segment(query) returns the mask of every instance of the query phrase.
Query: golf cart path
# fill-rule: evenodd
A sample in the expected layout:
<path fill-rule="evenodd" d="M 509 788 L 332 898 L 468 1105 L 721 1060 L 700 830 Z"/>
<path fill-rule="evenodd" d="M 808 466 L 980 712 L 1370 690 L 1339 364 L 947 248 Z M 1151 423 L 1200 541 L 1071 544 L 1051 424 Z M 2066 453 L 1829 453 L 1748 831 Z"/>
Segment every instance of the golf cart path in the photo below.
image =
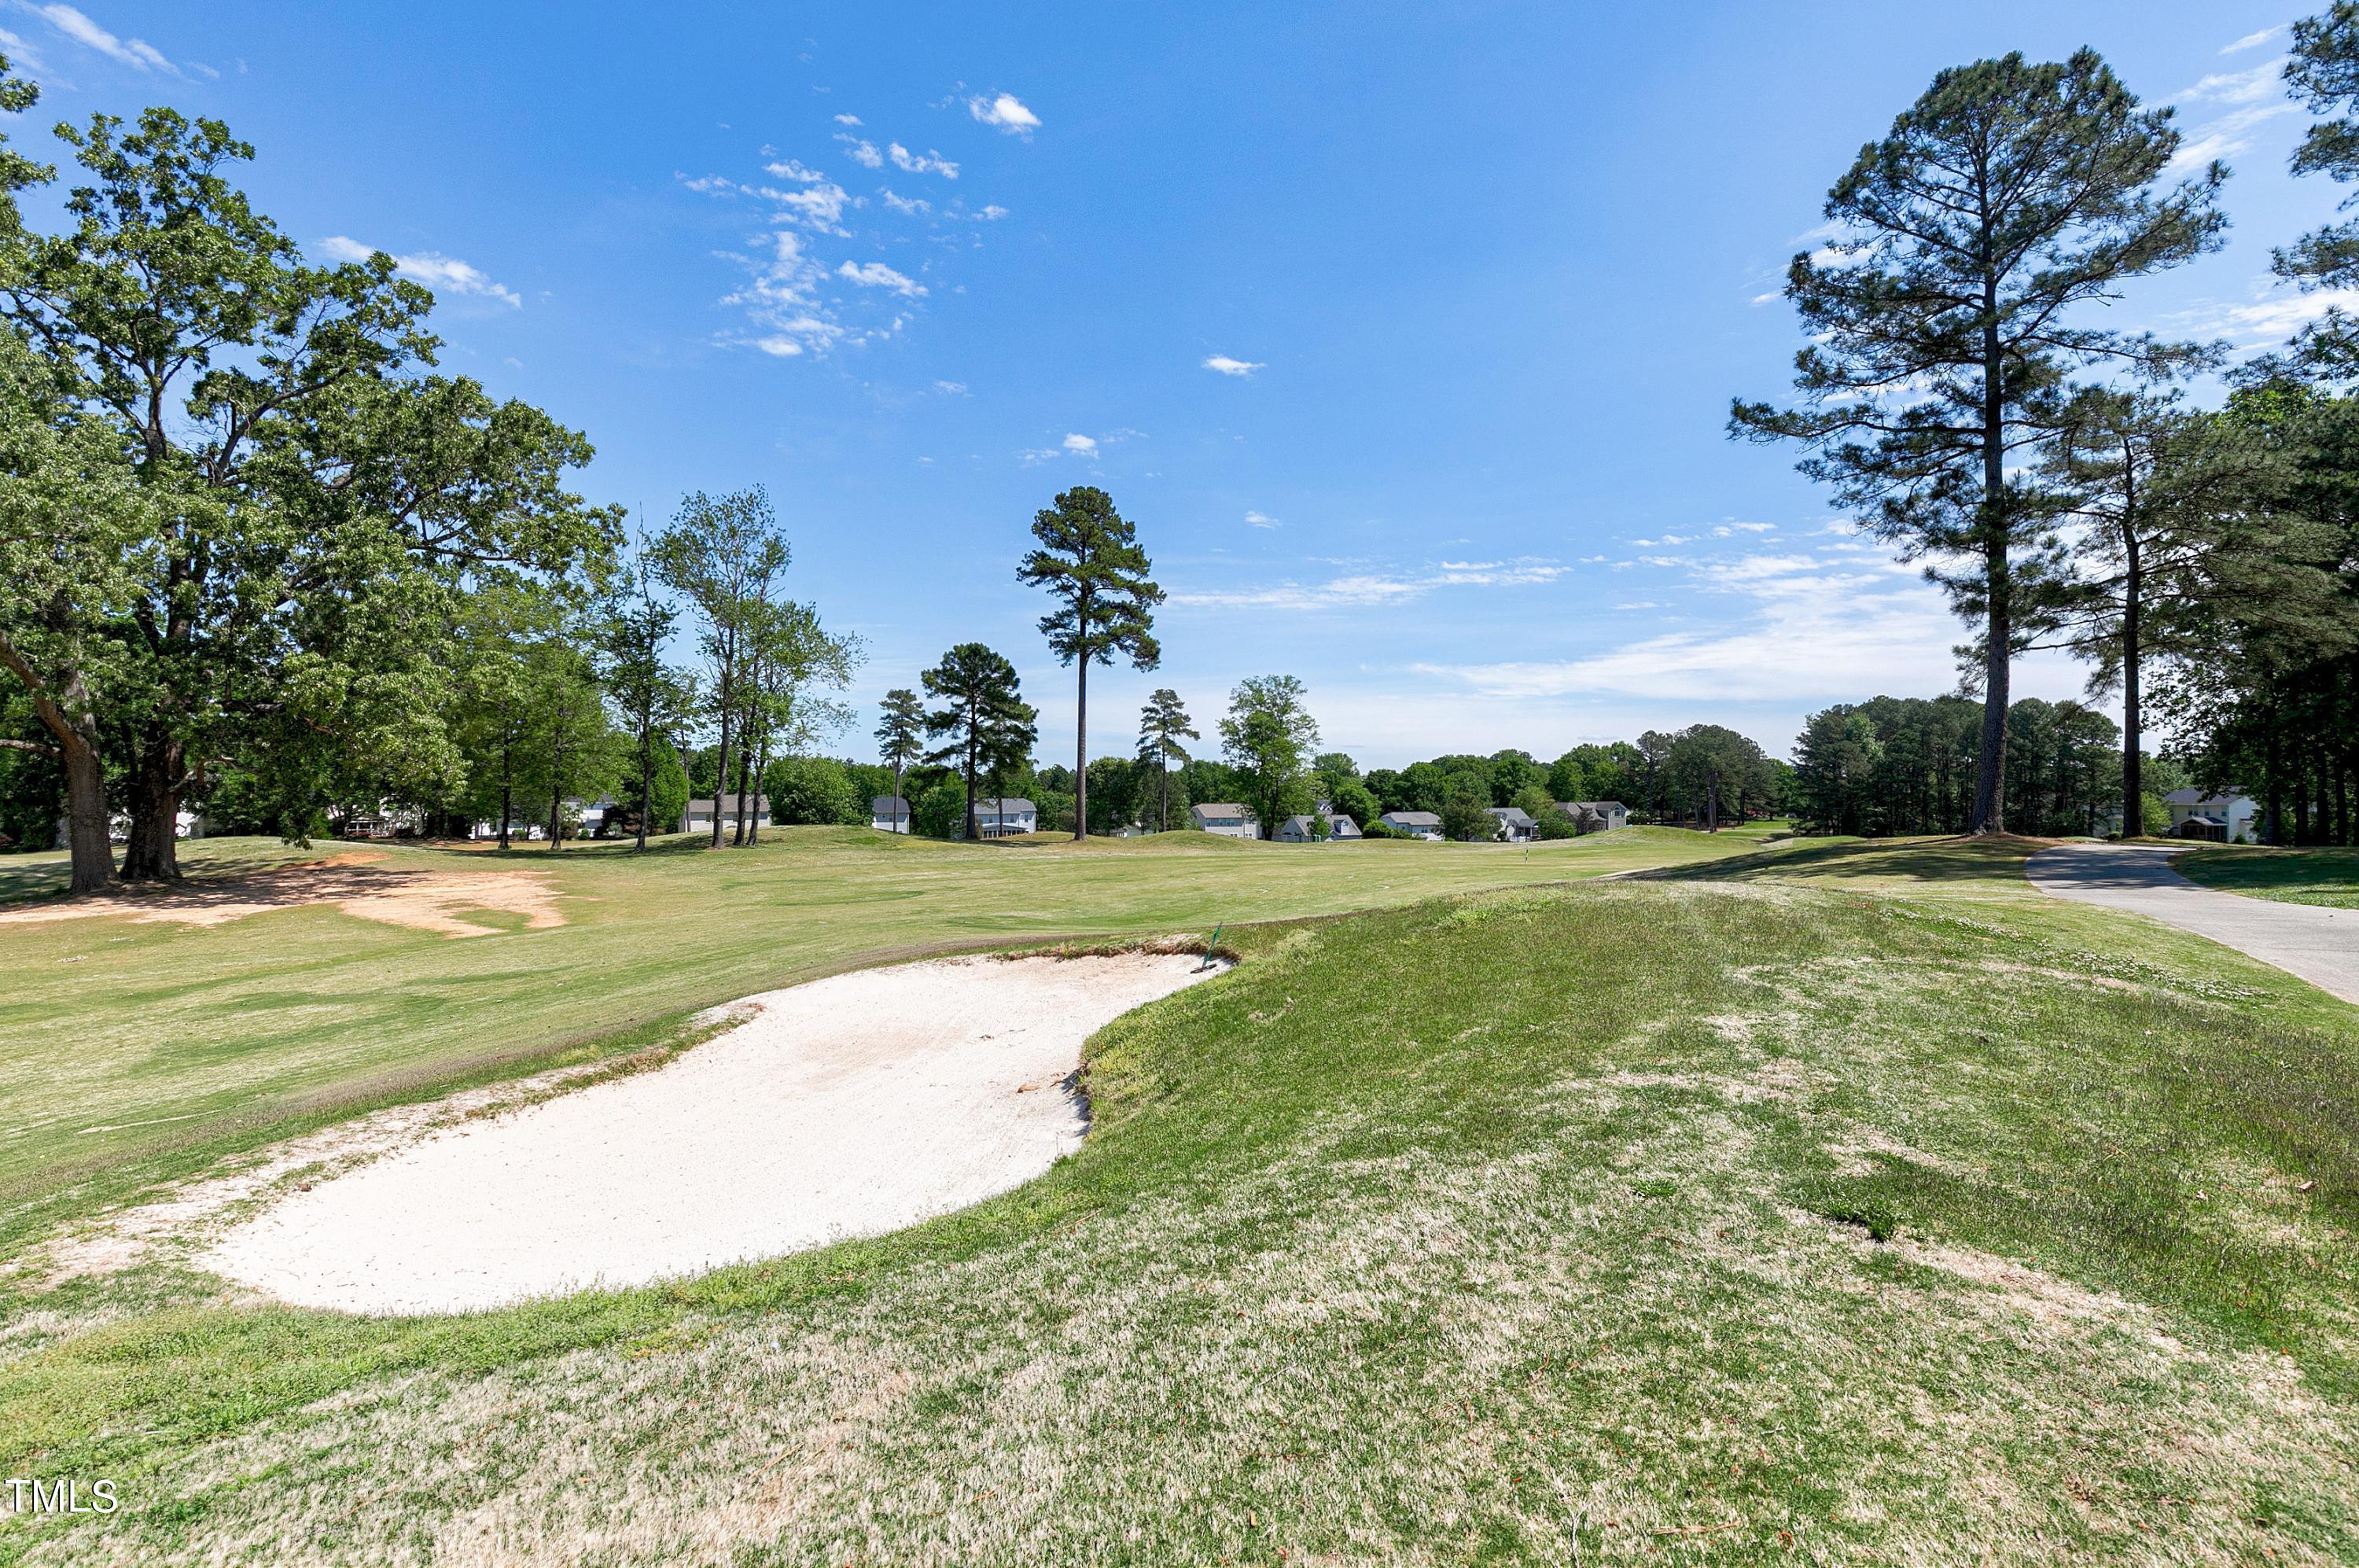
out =
<path fill-rule="evenodd" d="M 2033 885 L 2050 896 L 2136 912 L 2201 935 L 2290 973 L 2343 1000 L 2359 1005 L 2359 910 L 2280 902 L 2205 888 L 2182 877 L 2169 861 L 2183 848 L 2138 844 L 2073 844 L 2039 851 L 2029 857 L 2026 872 Z"/>
<path fill-rule="evenodd" d="M 230 1232 L 199 1260 L 205 1266 L 285 1301 L 367 1313 L 470 1312 L 586 1288 L 635 1286 L 888 1231 L 977 1203 L 1028 1181 L 1081 1143 L 1088 1118 L 1072 1083 L 1085 1040 L 1117 1016 L 1215 974 L 1191 954 L 1133 953 L 1076 958 L 962 958 L 858 971 L 749 998 L 752 1018 L 657 1071 L 592 1085 L 484 1120 L 462 1123 L 398 1152 L 294 1192 Z"/>

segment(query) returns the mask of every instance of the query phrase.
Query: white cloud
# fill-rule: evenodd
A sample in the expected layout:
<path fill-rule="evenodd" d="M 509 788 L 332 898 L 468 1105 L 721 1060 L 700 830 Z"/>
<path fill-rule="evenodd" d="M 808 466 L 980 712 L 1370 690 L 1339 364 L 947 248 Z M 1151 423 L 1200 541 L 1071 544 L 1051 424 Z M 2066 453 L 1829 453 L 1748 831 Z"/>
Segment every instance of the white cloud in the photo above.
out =
<path fill-rule="evenodd" d="M 1419 573 L 1352 572 L 1314 584 L 1288 581 L 1250 589 L 1174 593 L 1172 604 L 1212 609 L 1277 610 L 1289 613 L 1401 604 L 1446 587 L 1509 587 L 1542 584 L 1555 581 L 1571 568 L 1536 558 L 1512 561 L 1439 562 Z"/>
<path fill-rule="evenodd" d="M 1068 433 L 1061 441 L 1061 448 L 1068 452 L 1081 455 L 1094 456 L 1098 452 L 1099 443 L 1094 438 L 1077 433 Z"/>
<path fill-rule="evenodd" d="M 788 357 L 828 347 L 847 334 L 817 294 L 827 275 L 822 267 L 805 254 L 799 236 L 784 230 L 770 236 L 771 255 L 758 259 L 735 256 L 749 271 L 746 284 L 722 298 L 720 304 L 743 310 L 756 332 L 742 342 L 775 356 Z"/>
<path fill-rule="evenodd" d="M 39 16 L 64 37 L 141 71 L 154 71 L 176 76 L 182 74 L 180 69 L 156 49 L 137 38 L 119 38 L 71 5 L 64 4 L 35 4 L 28 0 L 17 0 L 23 9 Z"/>
<path fill-rule="evenodd" d="M 1714 527 L 1712 533 L 1714 538 L 1728 538 L 1737 533 L 1767 533 L 1775 531 L 1775 525 L 1763 522 L 1734 522 Z"/>
<path fill-rule="evenodd" d="M 1258 528 L 1276 528 L 1281 526 L 1280 520 L 1255 509 L 1249 509 L 1245 513 L 1244 520 L 1249 525 Z"/>
<path fill-rule="evenodd" d="M 1736 614 L 1715 613 L 1712 630 L 1665 633 L 1603 653 L 1562 661 L 1514 661 L 1459 666 L 1419 665 L 1420 672 L 1453 679 L 1486 696 L 1534 699 L 1611 693 L 1661 702 L 1746 702 L 1871 694 L 1870 691 L 1923 692 L 1951 690 L 1956 674 L 1951 648 L 1961 632 L 1940 595 L 1911 568 L 1887 559 L 1811 552 L 1746 556 L 1693 565 L 1690 575 L 1701 591 L 1740 602 Z"/>
<path fill-rule="evenodd" d="M 2207 76 L 2177 95 L 2177 103 L 2212 102 L 2224 103 L 2251 103 L 2278 95 L 2282 86 L 2281 76 L 2284 61 L 2281 57 L 2239 71 L 2216 73 Z"/>
<path fill-rule="evenodd" d="M 1248 362 L 1223 354 L 1212 354 L 1201 361 L 1201 367 L 1229 376 L 1245 377 L 1266 366 L 1263 362 Z"/>
<path fill-rule="evenodd" d="M 932 210 L 930 202 L 922 198 L 913 199 L 901 197 L 887 188 L 882 190 L 882 198 L 887 209 L 907 214 L 919 214 L 929 213 Z"/>
<path fill-rule="evenodd" d="M 849 127 L 858 127 L 864 123 L 858 115 L 847 113 L 842 113 L 833 116 L 835 123 Z"/>
<path fill-rule="evenodd" d="M 885 158 L 872 142 L 839 133 L 835 139 L 846 145 L 848 154 L 854 161 L 870 169 L 878 169 L 884 166 Z"/>
<path fill-rule="evenodd" d="M 495 299 L 513 309 L 521 309 L 520 295 L 498 283 L 468 262 L 429 252 L 394 257 L 396 274 L 442 293 Z M 342 235 L 332 235 L 321 241 L 317 249 L 330 259 L 341 262 L 364 262 L 376 249 Z"/>
<path fill-rule="evenodd" d="M 928 291 L 924 286 L 885 264 L 875 262 L 856 264 L 846 260 L 836 270 L 836 276 L 864 288 L 885 288 L 905 298 L 924 297 Z"/>
<path fill-rule="evenodd" d="M 906 172 L 916 174 L 934 173 L 953 180 L 959 177 L 959 165 L 943 158 L 932 149 L 922 155 L 912 153 L 898 141 L 888 144 L 888 156 L 895 166 Z"/>
<path fill-rule="evenodd" d="M 765 166 L 766 171 L 775 176 L 808 184 L 824 182 L 827 177 L 802 165 L 796 159 L 770 162 Z"/>
<path fill-rule="evenodd" d="M 980 212 L 978 215 L 982 221 L 995 222 L 1004 218 L 1008 214 L 1009 210 L 1006 207 L 995 204 L 986 204 Z"/>
<path fill-rule="evenodd" d="M 934 389 L 948 396 L 963 396 L 969 391 L 965 384 L 949 380 L 938 380 L 933 383 Z"/>
<path fill-rule="evenodd" d="M 2235 347 L 2247 348 L 2280 343 L 2334 308 L 2359 314 L 2359 290 L 2337 289 L 2304 293 L 2287 289 L 2271 289 L 2265 283 L 2251 303 L 2240 305 L 2208 303 L 2167 318 L 2175 329 L 2200 337 L 2225 336 Z"/>
<path fill-rule="evenodd" d="M 749 192 L 775 202 L 781 210 L 780 216 L 805 223 L 826 232 L 843 234 L 840 223 L 842 212 L 852 200 L 842 187 L 829 180 L 798 189 L 783 191 L 766 187 L 749 188 Z"/>
<path fill-rule="evenodd" d="M 1752 297 L 1748 302 L 1750 306 L 1757 307 L 1771 303 L 1782 298 L 1782 290 L 1770 290 Z"/>
<path fill-rule="evenodd" d="M 2287 30 L 2283 23 L 2245 35 L 2223 48 L 2219 52 L 2223 56 L 2240 53 L 2268 42 Z"/>
<path fill-rule="evenodd" d="M 1042 124 L 1038 115 L 1012 94 L 1001 93 L 988 98 L 979 95 L 970 97 L 967 102 L 971 115 L 978 122 L 994 126 L 1006 134 L 1027 136 Z"/>

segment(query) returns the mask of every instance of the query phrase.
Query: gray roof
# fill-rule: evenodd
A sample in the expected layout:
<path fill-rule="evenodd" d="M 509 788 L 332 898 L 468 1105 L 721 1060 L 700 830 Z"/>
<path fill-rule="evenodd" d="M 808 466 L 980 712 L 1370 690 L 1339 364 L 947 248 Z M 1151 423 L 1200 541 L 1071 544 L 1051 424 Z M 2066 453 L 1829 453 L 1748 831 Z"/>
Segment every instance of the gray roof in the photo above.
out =
<path fill-rule="evenodd" d="M 1249 818 L 1257 816 L 1247 805 L 1233 802 L 1202 802 L 1190 807 L 1191 812 L 1199 815 Z"/>
<path fill-rule="evenodd" d="M 2171 791 L 2164 798 L 2166 804 L 2174 806 L 2226 807 L 2237 799 L 2245 798 L 2245 792 L 2233 789 L 2218 794 L 2207 795 L 2201 789 L 2190 787 Z"/>
<path fill-rule="evenodd" d="M 720 796 L 721 810 L 723 814 L 734 815 L 738 810 L 742 797 L 734 792 Z M 687 810 L 691 814 L 701 812 L 711 813 L 714 806 L 713 798 L 708 797 L 690 800 Z M 750 807 L 756 812 L 767 812 L 770 804 L 766 796 L 751 797 Z"/>
<path fill-rule="evenodd" d="M 1441 820 L 1437 812 L 1419 811 L 1407 811 L 1384 813 L 1380 820 L 1387 823 L 1399 825 L 1440 827 Z"/>
<path fill-rule="evenodd" d="M 1484 809 L 1489 813 L 1507 823 L 1518 825 L 1530 823 L 1535 820 L 1520 808 L 1512 806 L 1495 807 Z"/>
<path fill-rule="evenodd" d="M 1027 798 L 978 798 L 974 803 L 978 813 L 987 811 L 1003 816 L 1006 815 L 1036 812 L 1035 803 Z"/>
<path fill-rule="evenodd" d="M 1279 828 L 1281 833 L 1295 831 L 1308 834 L 1313 831 L 1311 825 L 1316 819 L 1310 814 L 1296 814 L 1287 818 Z"/>
<path fill-rule="evenodd" d="M 878 797 L 872 799 L 872 816 L 906 816 L 911 813 L 908 800 L 898 797 Z"/>
<path fill-rule="evenodd" d="M 1586 807 L 1603 813 L 1614 811 L 1626 811 L 1626 807 L 1617 800 L 1590 800 L 1580 801 L 1558 802 L 1559 809 L 1567 811 L 1576 808 Z"/>

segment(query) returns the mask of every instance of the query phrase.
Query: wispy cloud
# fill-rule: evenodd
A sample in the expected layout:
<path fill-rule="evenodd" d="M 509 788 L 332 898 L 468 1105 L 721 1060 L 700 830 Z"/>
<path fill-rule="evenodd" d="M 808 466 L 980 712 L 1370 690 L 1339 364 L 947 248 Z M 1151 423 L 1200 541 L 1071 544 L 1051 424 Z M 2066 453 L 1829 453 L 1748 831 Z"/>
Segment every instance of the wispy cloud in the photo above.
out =
<path fill-rule="evenodd" d="M 887 154 L 894 166 L 911 174 L 936 174 L 953 180 L 959 178 L 960 169 L 958 164 L 943 158 L 930 148 L 926 154 L 914 154 L 900 143 L 893 142 L 888 145 Z"/>
<path fill-rule="evenodd" d="M 839 132 L 834 139 L 846 146 L 848 155 L 855 162 L 869 169 L 881 169 L 885 163 L 884 155 L 868 140 Z"/>
<path fill-rule="evenodd" d="M 834 123 L 848 127 L 858 127 L 864 123 L 858 115 L 848 113 L 841 113 L 833 116 Z"/>
<path fill-rule="evenodd" d="M 1416 666 L 1484 695 L 1527 700 L 1611 693 L 1663 702 L 1792 701 L 1855 691 L 1863 670 L 1884 691 L 1940 691 L 1953 685 L 1956 626 L 1939 594 L 1910 568 L 1867 553 L 1829 550 L 1752 555 L 1695 564 L 1689 570 L 1699 591 L 1733 602 L 1732 611 L 1714 614 L 1710 630 L 1669 632 L 1578 659 Z"/>
<path fill-rule="evenodd" d="M 930 202 L 921 198 L 903 198 L 887 188 L 881 191 L 882 199 L 887 209 L 907 214 L 929 214 L 932 210 Z"/>
<path fill-rule="evenodd" d="M 905 298 L 924 297 L 928 291 L 924 286 L 885 264 L 877 262 L 855 263 L 845 261 L 836 270 L 836 276 L 861 287 L 886 289 Z"/>
<path fill-rule="evenodd" d="M 800 237 L 784 230 L 771 236 L 771 253 L 762 257 L 732 256 L 748 268 L 748 281 L 723 298 L 720 303 L 745 310 L 753 331 L 750 336 L 724 341 L 743 343 L 775 357 L 797 357 L 812 351 L 822 351 L 845 336 L 847 332 L 818 293 L 825 270 L 805 254 Z"/>
<path fill-rule="evenodd" d="M 1507 561 L 1441 561 L 1416 573 L 1363 572 L 1343 574 L 1316 583 L 1288 581 L 1245 589 L 1173 593 L 1172 604 L 1212 609 L 1301 612 L 1402 604 L 1444 588 L 1499 588 L 1543 584 L 1556 581 L 1571 569 L 1537 557 Z"/>
<path fill-rule="evenodd" d="M 2270 42 L 2286 31 L 2286 24 L 2279 24 L 2246 35 L 2223 47 L 2219 52 L 2223 56 L 2240 53 Z"/>
<path fill-rule="evenodd" d="M 56 31 L 75 42 L 142 72 L 154 71 L 175 76 L 184 75 L 181 68 L 141 38 L 118 37 L 73 6 L 63 3 L 38 4 L 30 0 L 17 0 L 20 8 L 47 21 Z"/>
<path fill-rule="evenodd" d="M 2176 330 L 2188 335 L 2203 338 L 2223 337 L 2235 348 L 2255 348 L 2280 343 L 2335 307 L 2348 312 L 2359 312 L 2359 290 L 2333 289 L 2304 293 L 2263 283 L 2251 302 L 2241 304 L 2208 302 L 2166 318 Z"/>
<path fill-rule="evenodd" d="M 990 96 L 977 95 L 969 97 L 967 103 L 971 115 L 977 121 L 1008 134 L 1027 137 L 1042 125 L 1038 115 L 1011 93 L 1001 93 Z"/>
<path fill-rule="evenodd" d="M 431 252 L 393 256 L 397 274 L 441 293 L 485 298 L 497 300 L 513 309 L 521 309 L 521 297 L 467 262 Z M 338 262 L 364 262 L 378 250 L 344 235 L 332 235 L 319 242 L 320 254 Z"/>
<path fill-rule="evenodd" d="M 937 380 L 932 384 L 935 390 L 948 396 L 966 396 L 968 389 L 967 386 L 963 383 L 949 380 Z"/>
<path fill-rule="evenodd" d="M 1244 520 L 1249 525 L 1257 528 L 1276 528 L 1281 526 L 1280 520 L 1255 509 L 1249 509 L 1245 513 Z"/>
<path fill-rule="evenodd" d="M 1223 354 L 1214 354 L 1205 357 L 1201 363 L 1201 367 L 1229 376 L 1245 377 L 1266 366 L 1263 362 L 1249 362 Z"/>

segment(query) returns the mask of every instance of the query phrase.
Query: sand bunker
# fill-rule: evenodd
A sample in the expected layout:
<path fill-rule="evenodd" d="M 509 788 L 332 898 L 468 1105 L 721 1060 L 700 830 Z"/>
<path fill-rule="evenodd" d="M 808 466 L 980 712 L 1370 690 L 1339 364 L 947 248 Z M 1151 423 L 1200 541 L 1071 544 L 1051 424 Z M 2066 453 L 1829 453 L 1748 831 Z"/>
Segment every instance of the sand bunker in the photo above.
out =
<path fill-rule="evenodd" d="M 630 1286 L 892 1230 L 1016 1187 L 1080 1143 L 1086 1114 L 1069 1083 L 1087 1036 L 1123 1013 L 1203 977 L 1192 955 L 1136 953 L 1073 959 L 955 959 L 858 972 L 753 998 L 759 1016 L 669 1065 L 443 1132 L 413 1148 L 298 1193 L 234 1231 L 201 1259 L 202 1265 L 288 1301 L 371 1313 L 470 1311 L 596 1285 Z"/>
<path fill-rule="evenodd" d="M 165 889 L 111 892 L 69 902 L 42 903 L 0 912 L 0 923 L 25 923 L 117 914 L 145 922 L 168 921 L 207 927 L 282 909 L 328 903 L 357 918 L 462 937 L 489 934 L 503 923 L 468 920 L 468 912 L 519 916 L 527 930 L 564 925 L 555 892 L 538 872 L 510 869 L 451 871 L 386 869 L 340 857 L 213 881 L 198 880 Z"/>

